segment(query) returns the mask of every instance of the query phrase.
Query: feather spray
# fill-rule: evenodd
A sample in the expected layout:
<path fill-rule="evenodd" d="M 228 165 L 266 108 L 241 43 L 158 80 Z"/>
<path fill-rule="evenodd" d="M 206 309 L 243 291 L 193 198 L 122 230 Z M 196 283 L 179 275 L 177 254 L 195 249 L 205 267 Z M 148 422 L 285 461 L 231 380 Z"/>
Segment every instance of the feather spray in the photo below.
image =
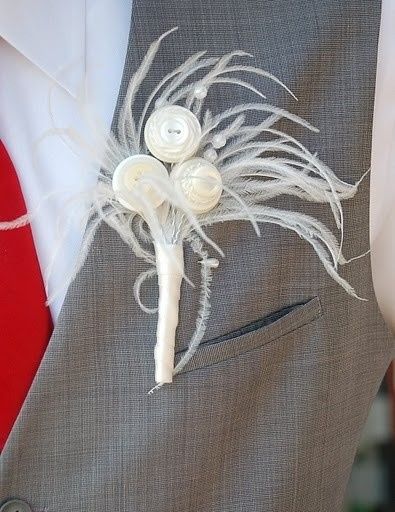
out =
<path fill-rule="evenodd" d="M 210 311 L 210 287 L 213 269 L 219 265 L 219 260 L 209 255 L 208 247 L 223 257 L 222 249 L 205 233 L 204 228 L 219 222 L 250 221 L 258 236 L 260 223 L 271 223 L 293 231 L 312 246 L 328 274 L 351 295 L 357 297 L 353 288 L 338 274 L 338 267 L 347 262 L 342 253 L 343 229 L 343 214 L 341 201 L 354 197 L 359 183 L 349 184 L 339 179 L 334 172 L 295 138 L 276 128 L 278 121 L 286 119 L 314 132 L 318 130 L 296 115 L 267 103 L 264 94 L 247 80 L 253 75 L 271 80 L 292 94 L 282 82 L 264 70 L 238 62 L 252 56 L 242 51 L 235 51 L 220 57 L 208 57 L 204 51 L 195 53 L 164 77 L 149 94 L 139 119 L 134 114 L 136 97 L 164 38 L 175 31 L 177 26 L 152 43 L 138 69 L 130 81 L 119 117 L 116 134 L 103 131 L 96 120 L 87 115 L 97 138 L 96 145 L 90 145 L 73 129 L 52 128 L 50 135 L 59 135 L 70 144 L 84 150 L 101 168 L 97 186 L 86 194 L 91 202 L 83 245 L 73 272 L 65 279 L 64 286 L 68 286 L 82 268 L 98 228 L 103 222 L 115 230 L 138 258 L 142 258 L 150 267 L 136 279 L 134 290 L 136 300 L 143 311 L 158 315 L 156 344 L 154 350 L 156 387 L 169 383 L 193 356 L 203 337 Z M 181 281 L 185 279 L 190 282 L 184 272 L 183 251 L 187 243 L 201 262 L 200 308 L 197 314 L 196 326 L 187 350 L 174 368 L 174 350 L 178 321 Z M 340 234 L 340 242 L 326 226 L 312 216 L 267 205 L 267 201 L 283 195 L 294 196 L 305 201 L 328 204 Z M 235 105 L 215 115 L 205 108 L 205 100 L 210 88 L 219 84 L 228 84 L 245 89 L 260 101 Z M 159 284 L 158 308 L 148 308 L 140 300 L 140 290 L 145 281 L 156 276 Z M 13 229 L 30 222 L 30 215 L 11 222 L 0 223 L 0 229 Z M 246 115 L 249 111 L 262 119 L 256 125 L 248 124 Z"/>

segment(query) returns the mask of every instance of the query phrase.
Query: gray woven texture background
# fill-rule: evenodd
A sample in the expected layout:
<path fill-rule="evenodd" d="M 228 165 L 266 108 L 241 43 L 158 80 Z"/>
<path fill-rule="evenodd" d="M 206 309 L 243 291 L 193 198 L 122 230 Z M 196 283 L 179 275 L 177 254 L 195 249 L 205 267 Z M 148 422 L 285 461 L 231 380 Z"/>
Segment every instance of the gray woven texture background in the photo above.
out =
<path fill-rule="evenodd" d="M 48 350 L 3 454 L 1 500 L 11 496 L 28 500 L 34 511 L 61 512 L 253 512 L 340 512 L 358 440 L 370 406 L 394 351 L 394 342 L 380 316 L 373 293 L 369 256 L 344 267 L 343 274 L 368 303 L 351 298 L 328 277 L 311 247 L 294 234 L 271 225 L 264 225 L 259 240 L 249 224 L 236 223 L 217 226 L 208 232 L 227 254 L 214 274 L 211 317 L 203 345 L 184 373 L 171 385 L 148 397 L 147 392 L 153 385 L 153 352 L 157 317 L 140 312 L 133 298 L 133 281 L 145 267 L 110 229 L 104 227 L 98 234 L 85 267 L 70 288 Z M 176 24 L 180 30 L 165 41 L 138 101 L 143 102 L 157 80 L 191 54 L 203 48 L 217 55 L 239 48 L 254 54 L 253 63 L 275 74 L 293 90 L 299 102 L 261 78 L 256 82 L 272 103 L 301 115 L 321 130 L 313 135 L 291 125 L 282 125 L 330 165 L 343 180 L 356 181 L 369 166 L 380 2 L 371 0 L 263 1 L 210 0 L 180 1 L 134 0 L 129 48 L 120 95 L 121 102 L 128 81 L 151 41 Z M 345 203 L 346 257 L 364 253 L 369 243 L 369 180 L 365 179 L 356 198 Z M 198 291 L 183 287 L 177 351 L 184 350 L 193 331 L 198 304 Z M 246 100 L 245 95 L 226 86 L 217 86 L 209 99 L 214 112 Z M 334 229 L 329 208 L 284 198 L 274 204 L 314 214 Z M 291 305 L 301 304 L 275 322 L 238 337 L 233 331 Z M 186 251 L 187 274 L 198 284 L 200 274 L 194 255 Z M 145 285 L 144 301 L 155 305 L 158 290 L 154 282 Z"/>

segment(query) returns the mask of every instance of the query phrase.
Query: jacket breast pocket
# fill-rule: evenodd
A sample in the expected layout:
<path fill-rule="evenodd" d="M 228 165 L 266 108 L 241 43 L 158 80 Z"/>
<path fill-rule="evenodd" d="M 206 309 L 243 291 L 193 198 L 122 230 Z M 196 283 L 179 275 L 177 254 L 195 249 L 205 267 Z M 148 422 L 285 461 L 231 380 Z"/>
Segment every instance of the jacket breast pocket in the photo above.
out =
<path fill-rule="evenodd" d="M 315 296 L 307 301 L 290 305 L 240 328 L 226 334 L 203 343 L 200 345 L 192 358 L 180 372 L 183 373 L 216 364 L 238 356 L 244 353 L 277 340 L 286 335 L 315 320 L 322 315 L 322 309 L 319 297 Z M 176 353 L 176 364 L 180 360 L 185 350 Z"/>

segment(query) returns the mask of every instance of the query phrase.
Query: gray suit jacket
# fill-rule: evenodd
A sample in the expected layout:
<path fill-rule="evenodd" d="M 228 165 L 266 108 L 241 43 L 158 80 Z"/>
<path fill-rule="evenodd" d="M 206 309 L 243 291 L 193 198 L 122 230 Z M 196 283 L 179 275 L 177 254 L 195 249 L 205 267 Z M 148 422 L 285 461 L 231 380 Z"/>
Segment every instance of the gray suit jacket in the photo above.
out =
<path fill-rule="evenodd" d="M 27 399 L 5 449 L 2 460 L 1 501 L 14 496 L 26 500 L 35 512 L 242 512 L 340 512 L 358 440 L 371 403 L 394 352 L 394 342 L 380 316 L 373 293 L 369 255 L 346 266 L 343 275 L 368 302 L 354 300 L 329 278 L 311 247 L 292 233 L 272 225 L 264 225 L 259 239 L 247 223 L 234 223 L 212 228 L 209 235 L 225 250 L 226 258 L 214 275 L 211 316 L 204 341 L 193 359 L 174 383 L 147 397 L 152 381 L 156 318 L 139 311 L 132 294 L 134 279 L 145 267 L 107 226 L 100 229 L 85 266 L 70 288 L 55 331 Z M 129 47 L 119 99 L 151 41 L 176 24 L 180 31 L 164 45 L 145 83 L 148 92 L 163 75 L 200 48 L 218 56 L 237 48 L 253 53 L 256 64 L 282 79 L 299 96 L 298 104 L 272 84 L 256 79 L 272 103 L 300 115 L 321 129 L 319 134 L 309 134 L 293 125 L 286 128 L 333 168 L 342 179 L 354 183 L 369 166 L 373 101 L 380 2 L 373 0 L 219 0 L 179 1 L 134 0 Z M 365 179 L 355 199 L 345 202 L 345 256 L 359 255 L 368 248 L 369 182 Z M 185 285 L 182 294 L 177 353 L 185 350 L 193 330 L 199 298 L 197 291 Z M 225 87 L 212 100 L 213 110 L 235 104 L 235 92 Z M 327 206 L 303 204 L 303 209 L 333 227 Z M 193 254 L 186 253 L 187 275 L 199 282 L 199 269 Z M 298 200 L 287 197 L 275 204 L 288 208 L 300 208 Z M 154 303 L 158 289 L 152 283 L 145 301 Z"/>

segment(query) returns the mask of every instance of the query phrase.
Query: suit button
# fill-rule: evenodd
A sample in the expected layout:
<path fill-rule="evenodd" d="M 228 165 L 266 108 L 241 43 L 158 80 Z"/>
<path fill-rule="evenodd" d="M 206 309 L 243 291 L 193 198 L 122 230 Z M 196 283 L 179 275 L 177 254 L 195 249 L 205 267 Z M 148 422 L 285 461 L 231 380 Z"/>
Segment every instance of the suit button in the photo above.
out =
<path fill-rule="evenodd" d="M 163 203 L 164 199 L 160 192 L 149 183 L 149 180 L 155 180 L 155 177 L 162 180 L 168 180 L 169 178 L 167 169 L 159 160 L 147 155 L 133 155 L 122 161 L 117 167 L 113 175 L 112 184 L 114 192 L 119 202 L 125 207 L 133 211 L 138 212 L 144 209 L 148 204 L 154 208 L 158 207 Z M 143 201 L 139 200 L 143 197 Z"/>
<path fill-rule="evenodd" d="M 222 192 L 222 179 L 220 174 L 216 167 L 208 161 L 202 158 L 193 158 L 175 166 L 170 175 L 171 179 L 175 184 L 176 189 L 183 195 L 190 209 L 197 214 L 203 214 L 213 209 L 219 202 Z"/>
<path fill-rule="evenodd" d="M 32 510 L 30 506 L 25 501 L 17 499 L 11 499 L 7 501 L 0 507 L 0 512 L 32 512 Z"/>
<path fill-rule="evenodd" d="M 164 162 L 173 163 L 182 161 L 194 155 L 200 145 L 201 135 L 201 127 L 198 119 L 191 111 L 183 107 L 175 105 L 171 105 L 160 108 L 152 113 L 146 123 L 144 134 L 146 145 L 152 155 Z"/>

